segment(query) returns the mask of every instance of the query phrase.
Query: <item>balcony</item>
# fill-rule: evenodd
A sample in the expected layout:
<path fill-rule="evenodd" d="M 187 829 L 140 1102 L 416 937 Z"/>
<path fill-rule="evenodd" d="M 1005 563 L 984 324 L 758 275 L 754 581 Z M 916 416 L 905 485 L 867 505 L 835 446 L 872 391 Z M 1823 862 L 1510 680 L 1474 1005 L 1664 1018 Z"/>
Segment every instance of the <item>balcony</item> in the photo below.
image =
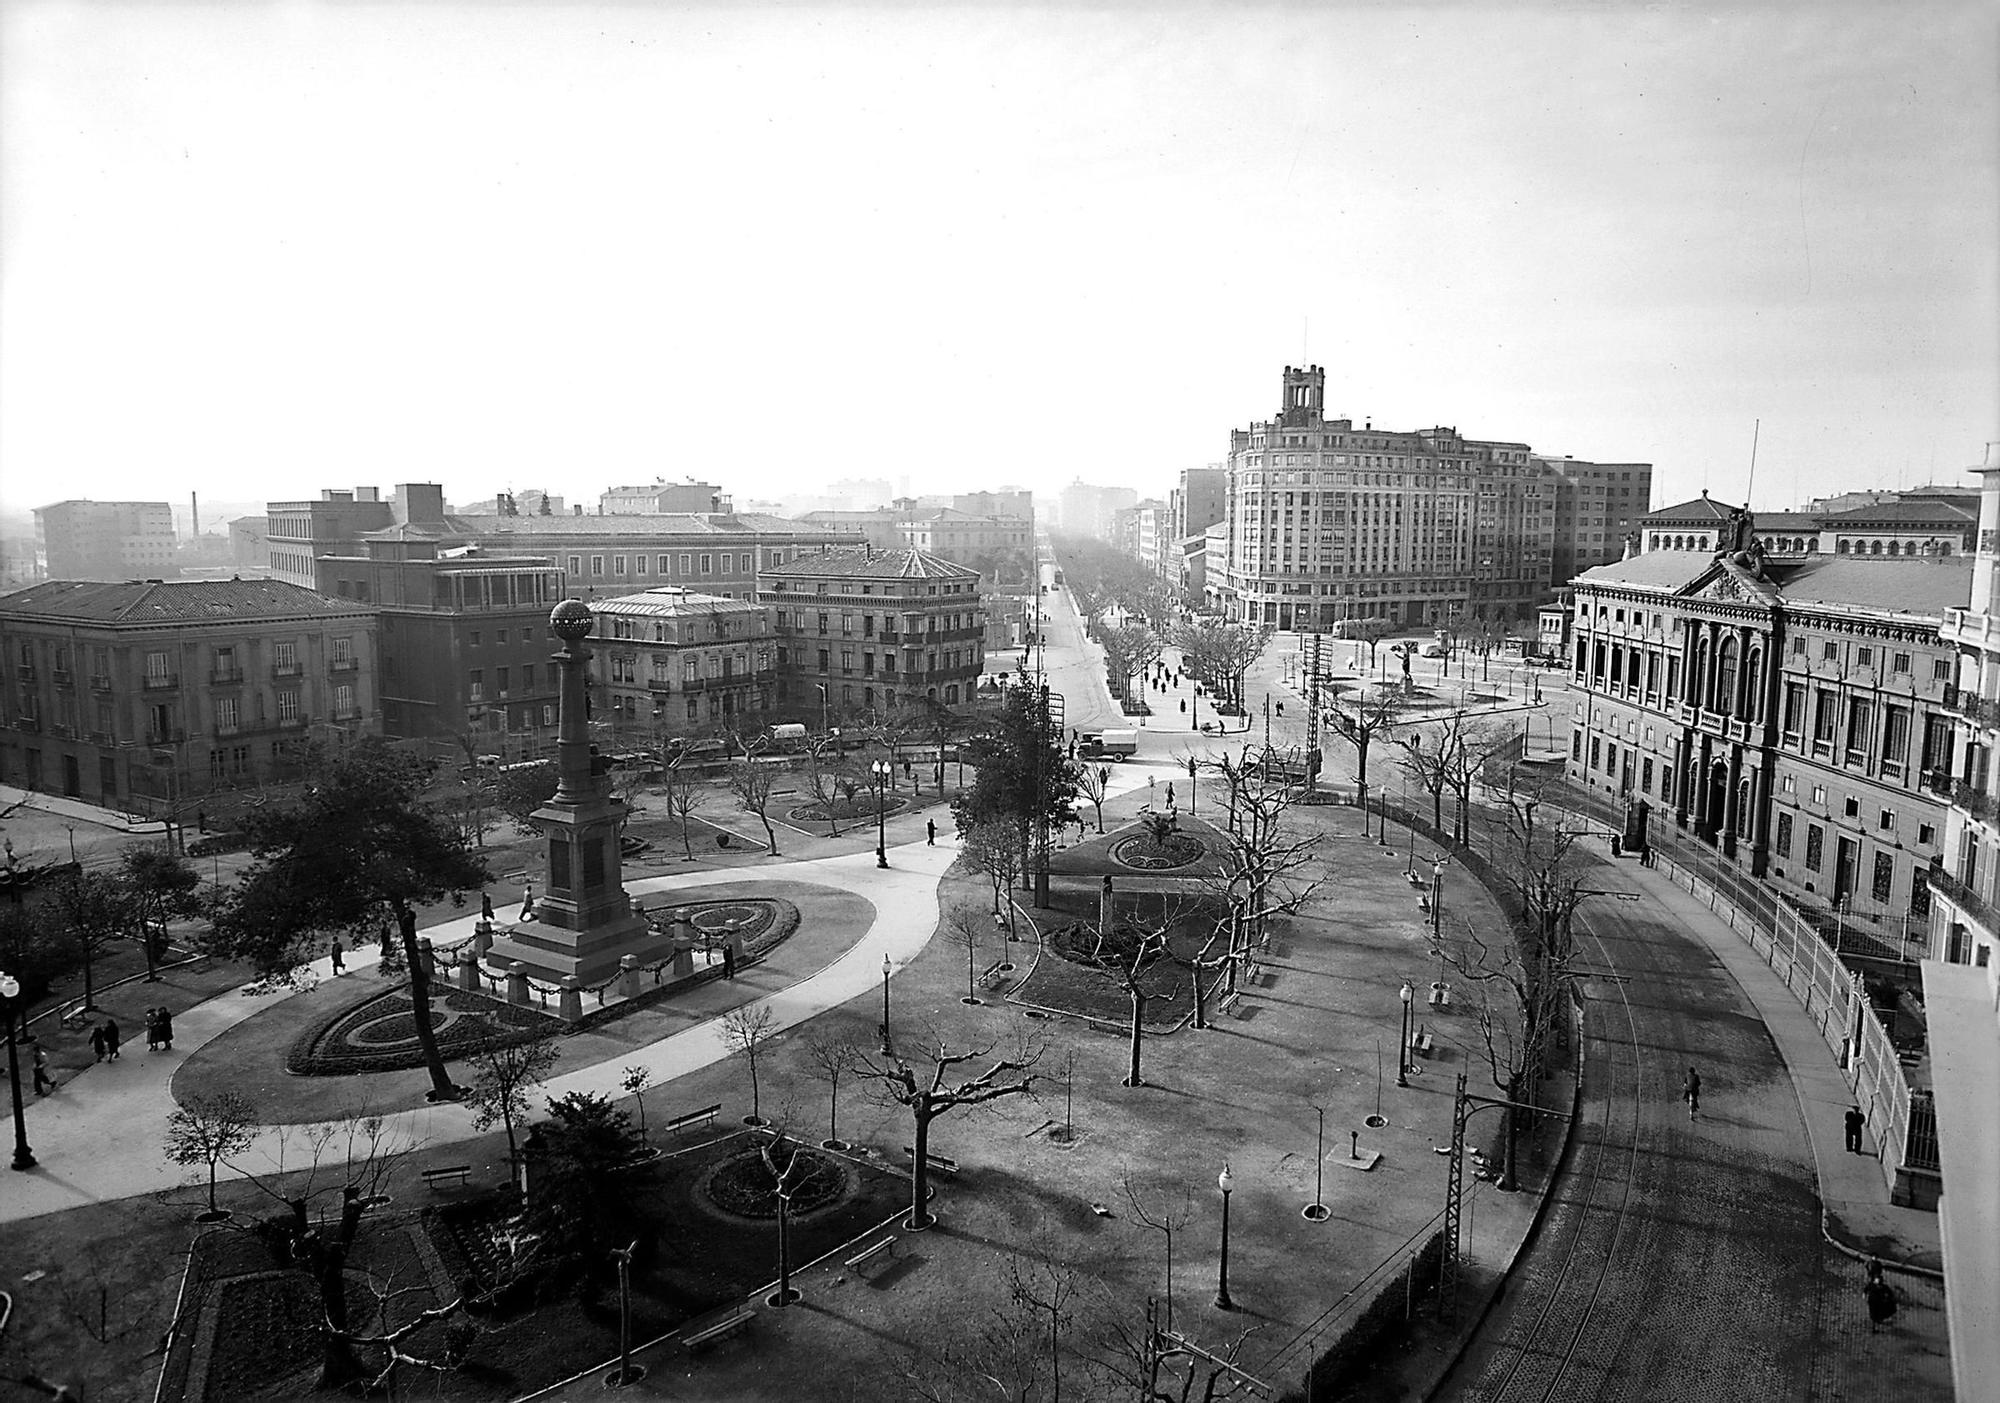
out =
<path fill-rule="evenodd" d="M 1947 797 L 1952 805 L 1990 824 L 2000 823 L 2000 800 L 1962 780 L 1950 779 Z"/>
<path fill-rule="evenodd" d="M 67 669 L 58 668 L 53 670 L 52 677 L 55 686 L 59 688 L 73 688 L 75 684 L 75 676 L 73 672 Z"/>
<path fill-rule="evenodd" d="M 142 688 L 147 691 L 165 691 L 179 689 L 178 674 L 166 673 L 162 674 L 148 673 L 143 677 Z"/>
<path fill-rule="evenodd" d="M 240 722 L 217 722 L 213 729 L 214 734 L 219 737 L 232 737 L 242 733 L 243 727 Z"/>
<path fill-rule="evenodd" d="M 104 731 L 90 731 L 87 738 L 91 743 L 101 746 L 109 746 L 115 743 L 111 733 Z"/>
<path fill-rule="evenodd" d="M 277 663 L 272 665 L 272 675 L 276 678 L 298 677 L 300 673 L 300 668 L 297 662 L 291 663 Z"/>
<path fill-rule="evenodd" d="M 211 673 L 211 685 L 221 686 L 242 685 L 245 679 L 245 673 L 239 668 L 217 669 Z"/>
<path fill-rule="evenodd" d="M 277 719 L 276 724 L 280 729 L 289 730 L 297 730 L 304 729 L 308 723 L 308 718 L 302 714 L 289 717 L 281 716 Z"/>
<path fill-rule="evenodd" d="M 110 691 L 114 688 L 112 680 L 109 675 L 100 674 L 92 674 L 89 679 L 89 688 L 94 691 Z"/>
<path fill-rule="evenodd" d="M 2000 700 L 1983 698 L 1968 690 L 1947 687 L 1944 702 L 1947 708 L 1976 725 L 2000 730 Z"/>
<path fill-rule="evenodd" d="M 1931 865 L 1926 871 L 1926 878 L 1931 891 L 1983 926 L 1989 932 L 2000 933 L 2000 916 L 1990 904 L 1949 873 L 1941 859 L 1934 859 Z"/>
<path fill-rule="evenodd" d="M 344 723 L 350 723 L 360 720 L 361 712 L 358 707 L 347 707 L 345 708 L 335 708 L 332 714 L 332 718 L 335 722 Z"/>
<path fill-rule="evenodd" d="M 145 744 L 152 746 L 164 746 L 177 744 L 185 741 L 187 736 L 184 728 L 173 727 L 160 729 L 149 729 L 145 737 Z"/>
<path fill-rule="evenodd" d="M 335 657 L 329 664 L 330 670 L 337 672 L 344 672 L 356 670 L 357 660 L 352 657 Z"/>
<path fill-rule="evenodd" d="M 14 729 L 22 731 L 39 733 L 43 727 L 39 716 L 22 714 L 16 717 L 13 724 Z"/>
<path fill-rule="evenodd" d="M 21 682 L 31 684 L 35 682 L 37 675 L 36 670 L 32 665 L 22 664 L 17 666 L 17 677 Z"/>
<path fill-rule="evenodd" d="M 1952 792 L 1955 781 L 1948 769 L 1929 768 L 1920 773 L 1919 786 L 1923 791 L 1947 802 L 1952 801 Z"/>

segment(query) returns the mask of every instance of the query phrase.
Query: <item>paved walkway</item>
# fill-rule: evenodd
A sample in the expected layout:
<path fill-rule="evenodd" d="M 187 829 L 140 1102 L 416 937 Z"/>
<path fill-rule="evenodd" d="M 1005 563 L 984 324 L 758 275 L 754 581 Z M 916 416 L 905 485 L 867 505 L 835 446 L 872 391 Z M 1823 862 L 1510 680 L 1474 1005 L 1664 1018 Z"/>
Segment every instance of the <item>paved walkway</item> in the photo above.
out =
<path fill-rule="evenodd" d="M 721 1015 L 749 1003 L 770 1007 L 780 1032 L 880 987 L 884 955 L 899 970 L 921 955 L 938 925 L 937 890 L 958 849 L 948 827 L 942 825 L 937 846 L 916 842 L 891 847 L 889 870 L 878 870 L 872 848 L 844 855 L 627 879 L 627 891 L 648 900 L 759 880 L 810 882 L 858 895 L 873 905 L 876 918 L 863 936 L 822 967 L 790 984 L 759 994 L 754 968 L 733 985 L 695 990 L 703 1021 L 623 1056 L 554 1077 L 546 1086 L 552 1098 L 576 1091 L 618 1096 L 624 1067 L 649 1067 L 657 1087 L 727 1057 L 721 1034 Z M 129 1040 L 120 1061 L 95 1065 L 64 1082 L 58 1094 L 28 1102 L 28 1135 L 41 1165 L 36 1170 L 0 1179 L 0 1221 L 10 1221 L 173 1187 L 186 1181 L 188 1172 L 163 1158 L 165 1123 L 173 1104 L 169 1082 L 186 1055 L 292 994 L 237 991 L 202 1003 L 175 1018 L 175 1054 L 151 1056 Z M 474 1138 L 471 1112 L 462 1105 L 450 1104 L 398 1112 L 385 1117 L 391 1127 L 433 1147 Z M 297 1146 L 310 1125 L 268 1128 L 241 1161 L 254 1170 L 275 1168 L 286 1145 Z M 467 939 L 478 919 L 476 912 L 425 928 L 424 933 L 440 945 Z M 1116 770 L 1110 789 L 1120 795 L 1145 786 L 1147 766 L 1125 766 Z M 346 956 L 350 974 L 369 969 L 378 959 L 372 948 L 357 948 Z M 333 976 L 324 958 L 311 967 L 321 981 Z"/>

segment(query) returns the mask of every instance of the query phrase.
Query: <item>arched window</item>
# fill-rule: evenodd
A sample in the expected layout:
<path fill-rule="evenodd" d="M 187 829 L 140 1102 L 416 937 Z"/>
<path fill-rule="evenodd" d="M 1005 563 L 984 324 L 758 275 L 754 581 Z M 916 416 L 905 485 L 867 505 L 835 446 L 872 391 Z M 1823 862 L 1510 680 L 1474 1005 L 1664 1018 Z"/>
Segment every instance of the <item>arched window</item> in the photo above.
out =
<path fill-rule="evenodd" d="M 1757 720 L 1762 718 L 1764 698 L 1763 674 L 1763 650 L 1754 645 L 1747 651 L 1745 669 L 1746 698 L 1745 719 Z"/>
<path fill-rule="evenodd" d="M 1870 555 L 1877 556 L 1883 554 L 1883 544 L 1879 539 L 1871 543 Z"/>
<path fill-rule="evenodd" d="M 1843 555 L 1848 554 L 1850 549 L 1850 544 L 1847 538 L 1838 538 L 1836 545 L 1836 553 Z"/>
<path fill-rule="evenodd" d="M 1891 541 L 1888 543 L 1887 554 L 1892 557 L 1896 557 L 1900 555 L 1901 551 L 1901 543 L 1896 541 Z"/>
<path fill-rule="evenodd" d="M 1938 554 L 1941 556 L 1948 556 L 1952 554 L 1952 547 L 1950 543 L 1946 541 L 1942 541 L 1938 543 Z"/>
<path fill-rule="evenodd" d="M 1736 820 L 1732 830 L 1740 835 L 1748 834 L 1753 831 L 1753 779 L 1746 777 L 1740 782 L 1737 800 Z"/>
<path fill-rule="evenodd" d="M 1712 694 L 1710 686 L 1712 681 L 1710 643 L 1706 636 L 1697 641 L 1690 691 L 1692 700 L 1699 706 Z"/>
<path fill-rule="evenodd" d="M 1808 539 L 1805 547 L 1807 555 L 1816 555 L 1818 552 L 1818 537 Z"/>
<path fill-rule="evenodd" d="M 1732 638 L 1724 638 L 1717 651 L 1717 661 L 1712 710 L 1724 715 L 1733 715 L 1738 658 L 1737 642 Z"/>

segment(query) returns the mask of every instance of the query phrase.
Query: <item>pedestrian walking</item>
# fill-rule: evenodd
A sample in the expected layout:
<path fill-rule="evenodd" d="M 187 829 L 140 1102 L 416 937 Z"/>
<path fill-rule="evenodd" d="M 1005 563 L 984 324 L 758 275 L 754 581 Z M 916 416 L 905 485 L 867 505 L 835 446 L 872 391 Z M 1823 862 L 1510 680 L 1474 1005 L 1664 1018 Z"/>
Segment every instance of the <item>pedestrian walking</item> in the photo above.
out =
<path fill-rule="evenodd" d="M 1698 1112 L 1701 1087 L 1701 1077 L 1695 1068 L 1690 1066 L 1684 1081 L 1682 1096 L 1687 1103 L 1690 1122 L 1694 1120 Z"/>
<path fill-rule="evenodd" d="M 33 1048 L 33 1073 L 35 1094 L 39 1096 L 47 1095 L 55 1089 L 55 1084 L 50 1075 L 48 1058 L 46 1050 L 37 1040 Z"/>
<path fill-rule="evenodd" d="M 89 1042 L 96 1061 L 103 1062 L 105 1055 L 105 1040 L 103 1027 L 99 1025 L 93 1025 L 89 1037 Z"/>
<path fill-rule="evenodd" d="M 1866 1120 L 1866 1114 L 1859 1108 L 1858 1103 L 1849 1107 L 1845 1113 L 1845 1149 L 1851 1153 L 1862 1153 L 1862 1133 Z"/>
<path fill-rule="evenodd" d="M 1614 859 L 1622 857 L 1621 838 L 1614 833 L 1609 840 L 1610 854 Z"/>
<path fill-rule="evenodd" d="M 345 973 L 344 954 L 344 947 L 340 938 L 337 934 L 330 940 L 330 955 L 332 972 L 336 975 L 341 975 Z"/>
<path fill-rule="evenodd" d="M 120 1047 L 121 1033 L 115 1019 L 107 1018 L 103 1026 L 103 1038 L 106 1059 L 114 1061 L 120 1059 Z"/>
<path fill-rule="evenodd" d="M 1864 1297 L 1871 1324 L 1871 1333 L 1892 1321 L 1898 1306 L 1896 1294 L 1883 1278 L 1881 1265 L 1878 1259 L 1870 1259 L 1867 1281 L 1864 1287 Z"/>
<path fill-rule="evenodd" d="M 147 1048 L 149 1052 L 157 1050 L 159 1045 L 158 1024 L 158 1009 L 149 1006 L 144 1011 L 144 1025 Z"/>
<path fill-rule="evenodd" d="M 525 888 L 522 907 L 519 918 L 522 922 L 535 919 L 534 897 L 532 883 L 528 883 Z"/>
<path fill-rule="evenodd" d="M 937 826 L 934 818 L 927 821 L 927 845 L 934 845 L 937 831 Z"/>
<path fill-rule="evenodd" d="M 490 893 L 482 891 L 481 902 L 481 919 L 485 921 L 490 922 L 496 917 Z"/>
<path fill-rule="evenodd" d="M 733 941 L 723 946 L 723 963 L 725 979 L 732 981 L 735 977 L 735 955 Z"/>
<path fill-rule="evenodd" d="M 162 1005 L 158 1011 L 159 1017 L 159 1032 L 163 1051 L 172 1051 L 173 1039 L 174 1035 L 171 1010 Z"/>
<path fill-rule="evenodd" d="M 1173 782 L 1169 781 L 1166 786 L 1165 795 L 1166 803 L 1170 810 L 1175 806 L 1175 787 Z"/>

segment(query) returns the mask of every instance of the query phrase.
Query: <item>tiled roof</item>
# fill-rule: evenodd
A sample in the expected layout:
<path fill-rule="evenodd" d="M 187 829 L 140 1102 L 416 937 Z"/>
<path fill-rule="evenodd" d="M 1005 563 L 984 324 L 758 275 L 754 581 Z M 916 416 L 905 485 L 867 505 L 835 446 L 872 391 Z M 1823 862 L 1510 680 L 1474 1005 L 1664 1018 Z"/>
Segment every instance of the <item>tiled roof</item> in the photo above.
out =
<path fill-rule="evenodd" d="M 1912 560 L 1821 556 L 1808 562 L 1772 568 L 1782 599 L 1791 604 L 1845 605 L 1885 613 L 1913 614 L 1928 618 L 1941 618 L 1945 609 L 1966 608 L 1970 599 L 1971 557 L 1957 556 Z"/>
<path fill-rule="evenodd" d="M 1674 506 L 1666 507 L 1650 513 L 1640 520 L 1644 522 L 1659 522 L 1695 519 L 1724 521 L 1735 508 L 1728 504 L 1704 496 Z"/>
<path fill-rule="evenodd" d="M 1828 529 L 1874 525 L 1900 526 L 1914 524 L 1931 524 L 1961 530 L 1977 521 L 1974 514 L 1941 499 L 1883 502 L 1821 517 L 1821 524 Z"/>
<path fill-rule="evenodd" d="M 838 533 L 826 525 L 761 514 L 624 513 L 608 514 L 495 517 L 468 524 L 470 533 L 485 536 L 664 536 L 681 535 L 718 538 L 757 536 L 829 535 Z"/>
<path fill-rule="evenodd" d="M 1653 550 L 1587 570 L 1575 577 L 1574 584 L 1619 585 L 1666 590 L 1672 590 L 1687 584 L 1706 572 L 1715 563 L 1714 551 Z"/>
<path fill-rule="evenodd" d="M 1822 517 L 1808 513 L 1782 512 L 1760 512 L 1753 512 L 1754 533 L 1763 533 L 1769 531 L 1796 532 L 1816 532 Z"/>
<path fill-rule="evenodd" d="M 113 624 L 151 624 L 261 618 L 322 617 L 370 617 L 375 612 L 370 606 L 333 598 L 278 579 L 246 578 L 217 581 L 49 582 L 0 598 L 0 614 L 17 617 Z"/>
<path fill-rule="evenodd" d="M 800 556 L 783 565 L 767 568 L 759 573 L 765 577 L 896 579 L 919 578 L 977 580 L 980 572 L 923 551 L 910 549 L 885 551 L 850 550 Z"/>

